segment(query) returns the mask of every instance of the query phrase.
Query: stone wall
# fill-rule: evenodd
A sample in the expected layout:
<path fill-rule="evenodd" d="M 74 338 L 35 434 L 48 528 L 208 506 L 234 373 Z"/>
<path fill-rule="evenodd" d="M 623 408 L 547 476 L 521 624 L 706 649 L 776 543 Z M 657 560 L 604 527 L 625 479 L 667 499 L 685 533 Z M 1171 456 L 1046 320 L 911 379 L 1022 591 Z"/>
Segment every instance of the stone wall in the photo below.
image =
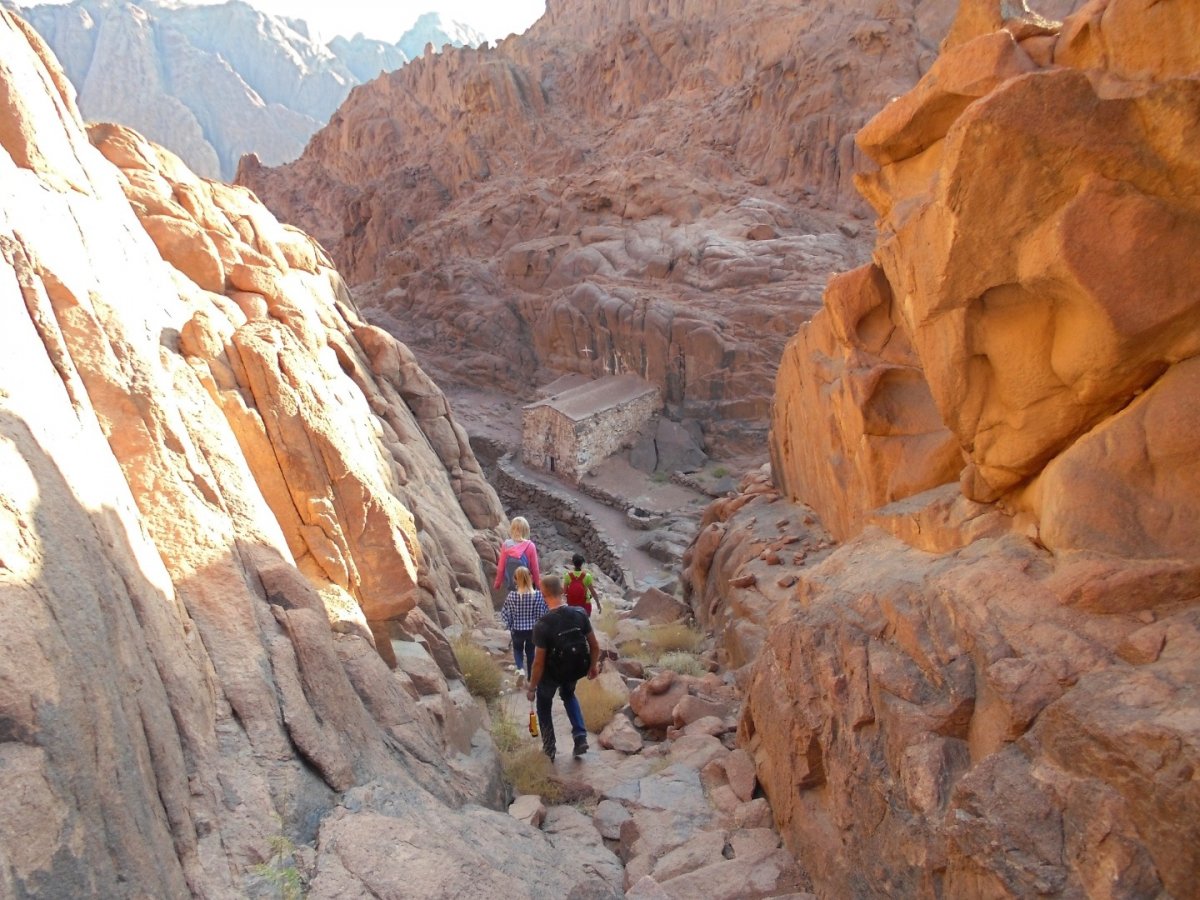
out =
<path fill-rule="evenodd" d="M 651 420 L 661 407 L 661 397 L 657 391 L 653 391 L 601 412 L 590 418 L 576 424 L 576 440 L 577 478 L 621 449 L 621 445 Z"/>
<path fill-rule="evenodd" d="M 574 420 L 551 405 L 539 405 L 526 409 L 523 416 L 522 458 L 526 465 L 556 474 L 577 481 L 593 467 L 619 451 L 624 443 L 655 416 L 662 404 L 661 396 L 657 390 L 601 410 L 581 420 Z"/>
<path fill-rule="evenodd" d="M 537 406 L 524 410 L 522 428 L 522 459 L 526 465 L 556 474 L 564 474 L 572 478 L 578 478 L 577 443 L 576 425 L 569 418 L 550 406 Z"/>
<path fill-rule="evenodd" d="M 471 437 L 471 446 L 483 465 L 490 470 L 493 485 L 508 510 L 535 509 L 565 528 L 567 537 L 577 544 L 591 563 L 620 586 L 627 587 L 632 584 L 632 577 L 622 564 L 619 553 L 592 519 L 566 491 L 556 491 L 545 485 L 534 482 L 512 464 L 512 453 L 489 438 Z"/>

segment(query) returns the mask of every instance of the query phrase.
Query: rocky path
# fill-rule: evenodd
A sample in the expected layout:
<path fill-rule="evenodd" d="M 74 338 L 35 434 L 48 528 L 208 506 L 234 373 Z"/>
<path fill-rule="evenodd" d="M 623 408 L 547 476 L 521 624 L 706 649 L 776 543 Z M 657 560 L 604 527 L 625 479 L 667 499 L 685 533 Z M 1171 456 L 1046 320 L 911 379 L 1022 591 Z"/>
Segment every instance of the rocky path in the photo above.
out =
<path fill-rule="evenodd" d="M 735 734 L 741 699 L 731 677 L 719 671 L 696 677 L 623 658 L 605 660 L 599 684 L 625 701 L 608 726 L 589 732 L 589 751 L 580 758 L 571 757 L 570 727 L 560 701 L 556 699 L 553 712 L 559 751 L 550 775 L 565 797 L 555 806 L 536 795 L 515 796 L 509 813 L 553 837 L 562 835 L 608 850 L 623 868 L 623 889 L 628 898 L 734 898 L 806 897 L 807 879 L 775 831 L 768 801 L 760 795 L 750 754 L 736 747 Z M 474 638 L 507 664 L 506 687 L 498 706 L 519 728 L 529 747 L 540 747 L 540 740 L 526 734 L 529 704 L 502 649 L 508 635 L 489 629 L 475 632 Z M 648 592 L 650 599 L 620 612 L 619 638 L 644 631 L 652 623 L 634 614 L 661 620 L 679 612 L 658 592 Z M 614 639 L 602 634 L 602 645 L 616 653 Z"/>

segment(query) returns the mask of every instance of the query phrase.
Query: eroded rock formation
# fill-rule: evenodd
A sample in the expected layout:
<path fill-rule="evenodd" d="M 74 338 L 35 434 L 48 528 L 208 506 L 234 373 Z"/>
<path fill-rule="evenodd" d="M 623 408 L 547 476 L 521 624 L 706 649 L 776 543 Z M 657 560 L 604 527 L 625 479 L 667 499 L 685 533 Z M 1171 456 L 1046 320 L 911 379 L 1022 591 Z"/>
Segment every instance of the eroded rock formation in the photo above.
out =
<path fill-rule="evenodd" d="M 421 60 L 356 91 L 296 163 L 273 171 L 247 164 L 238 174 L 276 213 L 317 235 L 360 292 L 371 319 L 403 335 L 440 374 L 472 384 L 526 385 L 551 371 L 634 372 L 660 385 L 674 413 L 705 421 L 710 445 L 761 451 L 774 374 L 786 339 L 815 311 L 827 274 L 856 265 L 865 246 L 850 176 L 861 159 L 851 136 L 875 109 L 916 82 L 949 24 L 952 2 L 742 3 L 554 3 L 531 31 L 485 50 L 460 50 Z"/>
<path fill-rule="evenodd" d="M 565 895 L 576 888 L 603 896 L 620 871 L 606 850 L 548 838 L 491 809 L 461 806 L 467 799 L 498 807 L 502 791 L 490 742 L 478 735 L 481 713 L 458 683 L 442 627 L 490 608 L 477 544 L 490 544 L 503 517 L 440 393 L 396 340 L 362 321 L 337 273 L 307 235 L 281 225 L 247 191 L 199 179 L 172 155 L 120 126 L 83 127 L 68 81 L 30 26 L 0 11 L 0 499 L 0 895 L 18 897 L 243 897 L 267 890 L 255 866 L 296 866 L 308 876 L 313 897 L 377 896 L 403 883 L 411 895 L 442 896 L 469 883 L 505 896 Z M 421 681 L 385 664 L 393 639 Z M 272 862 L 280 831 L 299 847 Z"/>
<path fill-rule="evenodd" d="M 1193 451 L 1200 440 L 1200 304 L 1192 287 L 1200 176 L 1193 150 L 1200 96 L 1200 20 L 1192 3 L 1093 0 L 1059 25 L 1009 3 L 966 3 L 940 57 L 912 91 L 885 107 L 858 135 L 859 146 L 880 166 L 858 180 L 879 215 L 880 234 L 871 264 L 832 280 L 824 309 L 790 344 L 779 373 L 772 441 L 773 474 L 750 477 L 737 497 L 714 504 L 689 555 L 691 597 L 698 616 L 723 633 L 730 662 L 744 664 L 749 696 L 740 731 L 788 841 L 820 889 L 839 896 L 1187 896 L 1195 892 L 1200 814 L 1200 481 Z"/>

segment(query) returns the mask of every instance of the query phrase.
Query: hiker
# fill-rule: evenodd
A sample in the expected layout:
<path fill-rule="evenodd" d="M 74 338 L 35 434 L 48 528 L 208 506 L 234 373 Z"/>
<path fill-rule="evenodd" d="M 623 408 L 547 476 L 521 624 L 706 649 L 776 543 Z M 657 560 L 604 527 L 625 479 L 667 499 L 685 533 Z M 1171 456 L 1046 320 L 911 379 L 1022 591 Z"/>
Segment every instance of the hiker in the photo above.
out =
<path fill-rule="evenodd" d="M 542 590 L 549 612 L 538 621 L 533 630 L 535 653 L 532 673 L 527 689 L 527 698 L 532 701 L 536 698 L 537 717 L 540 727 L 544 752 L 553 761 L 557 749 L 552 718 L 552 702 L 556 691 L 561 698 L 570 723 L 574 742 L 573 756 L 579 757 L 588 751 L 587 731 L 580 706 L 575 694 L 576 681 L 585 675 L 590 679 L 597 678 L 600 647 L 587 615 L 580 609 L 565 605 L 561 581 L 556 575 L 548 575 L 543 581 Z"/>
<path fill-rule="evenodd" d="M 534 658 L 532 631 L 538 620 L 549 611 L 541 592 L 533 587 L 531 573 L 524 565 L 515 570 L 515 588 L 508 593 L 500 614 L 505 626 L 511 633 L 514 660 L 519 676 L 529 681 Z"/>
<path fill-rule="evenodd" d="M 597 612 L 602 612 L 602 607 L 599 596 L 595 591 L 593 575 L 582 570 L 586 558 L 578 552 L 573 555 L 572 560 L 573 569 L 567 570 L 564 578 L 566 603 L 570 606 L 584 609 L 590 618 L 592 611 L 592 599 L 596 604 Z"/>
<path fill-rule="evenodd" d="M 530 570 L 533 587 L 540 588 L 541 580 L 536 547 L 529 537 L 529 522 L 523 517 L 518 516 L 512 519 L 510 526 L 510 538 L 505 540 L 501 548 L 497 564 L 497 571 L 493 587 L 499 589 L 503 585 L 505 591 L 512 591 L 515 586 L 514 576 L 517 569 L 523 566 Z"/>

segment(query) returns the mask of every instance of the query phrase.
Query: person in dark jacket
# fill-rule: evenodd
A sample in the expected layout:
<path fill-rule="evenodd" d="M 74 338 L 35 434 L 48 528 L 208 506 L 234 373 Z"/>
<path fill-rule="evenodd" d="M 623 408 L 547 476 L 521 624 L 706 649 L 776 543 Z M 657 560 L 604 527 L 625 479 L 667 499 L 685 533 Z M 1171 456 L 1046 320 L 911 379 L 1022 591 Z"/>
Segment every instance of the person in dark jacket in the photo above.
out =
<path fill-rule="evenodd" d="M 527 699 L 536 700 L 537 714 L 545 753 L 553 761 L 556 751 L 556 742 L 551 712 L 555 692 L 560 695 L 570 723 L 574 742 L 573 756 L 579 757 L 588 751 L 587 730 L 575 691 L 577 677 L 564 676 L 555 671 L 551 661 L 568 641 L 577 640 L 580 633 L 585 637 L 590 655 L 587 678 L 597 678 L 600 648 L 588 616 L 582 609 L 568 606 L 564 601 L 561 580 L 556 575 L 546 575 L 542 582 L 542 590 L 549 612 L 538 621 L 533 630 L 535 652 L 533 668 L 527 691 Z"/>

